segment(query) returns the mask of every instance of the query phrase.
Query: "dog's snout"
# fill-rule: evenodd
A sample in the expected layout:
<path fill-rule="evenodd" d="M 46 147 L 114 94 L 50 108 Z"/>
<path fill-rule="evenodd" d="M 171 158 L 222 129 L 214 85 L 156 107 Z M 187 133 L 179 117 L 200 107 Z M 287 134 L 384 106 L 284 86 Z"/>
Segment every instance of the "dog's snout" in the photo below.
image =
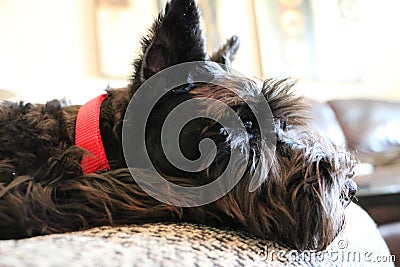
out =
<path fill-rule="evenodd" d="M 357 185 L 354 180 L 350 179 L 349 178 L 346 182 L 346 192 L 343 193 L 342 198 L 342 203 L 344 207 L 346 207 L 351 203 L 355 196 L 357 191 Z"/>
<path fill-rule="evenodd" d="M 347 182 L 348 189 L 348 193 L 350 200 L 352 200 L 356 194 L 357 190 L 357 185 L 354 180 L 350 179 Z"/>

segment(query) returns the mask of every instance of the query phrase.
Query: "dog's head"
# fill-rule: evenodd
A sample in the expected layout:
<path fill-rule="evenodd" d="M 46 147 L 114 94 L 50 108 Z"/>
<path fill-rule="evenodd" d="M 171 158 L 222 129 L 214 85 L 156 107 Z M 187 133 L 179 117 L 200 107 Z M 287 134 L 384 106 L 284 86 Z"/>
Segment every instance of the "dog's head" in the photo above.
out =
<path fill-rule="evenodd" d="M 154 75 L 169 67 L 180 63 L 198 61 L 205 61 L 207 75 L 213 76 L 213 83 L 193 83 L 191 72 L 183 72 L 176 75 L 186 75 L 186 84 L 168 92 L 154 107 L 146 125 L 146 140 L 149 153 L 156 168 L 166 176 L 195 177 L 200 185 L 208 183 L 221 175 L 229 164 L 233 151 L 239 151 L 241 157 L 235 159 L 234 165 L 236 171 L 243 173 L 237 185 L 225 196 L 213 204 L 219 211 L 232 220 L 232 224 L 243 226 L 254 234 L 272 239 L 297 249 L 324 249 L 337 235 L 344 225 L 344 209 L 354 196 L 356 187 L 352 181 L 354 161 L 351 155 L 345 151 L 331 144 L 322 137 L 307 128 L 307 107 L 301 98 L 296 96 L 291 89 L 293 85 L 289 80 L 280 80 L 268 79 L 263 84 L 236 74 L 228 69 L 239 44 L 238 37 L 231 37 L 224 46 L 210 57 L 205 50 L 205 41 L 200 24 L 200 15 L 194 0 L 174 0 L 167 4 L 164 13 L 160 15 L 150 30 L 149 36 L 142 40 L 143 48 L 141 55 L 134 63 L 135 70 L 130 87 L 130 96 L 135 95 L 139 87 Z M 214 141 L 216 149 L 211 163 L 203 171 L 193 174 L 172 165 L 164 154 L 161 139 L 162 127 L 170 112 L 179 104 L 192 99 L 200 99 L 193 109 L 205 112 L 208 116 L 216 119 L 203 118 L 193 119 L 184 126 L 179 134 L 179 147 L 174 148 L 189 159 L 195 160 L 202 156 L 198 146 L 203 139 L 208 138 Z M 220 109 L 214 100 L 221 102 L 228 106 L 243 123 L 244 130 L 229 129 L 217 120 L 227 118 L 233 114 Z M 267 101 L 268 109 L 261 107 L 260 96 Z M 213 66 L 212 61 L 227 66 Z M 267 129 L 263 129 L 263 125 L 268 125 Z M 236 172 L 230 172 L 235 177 Z"/>

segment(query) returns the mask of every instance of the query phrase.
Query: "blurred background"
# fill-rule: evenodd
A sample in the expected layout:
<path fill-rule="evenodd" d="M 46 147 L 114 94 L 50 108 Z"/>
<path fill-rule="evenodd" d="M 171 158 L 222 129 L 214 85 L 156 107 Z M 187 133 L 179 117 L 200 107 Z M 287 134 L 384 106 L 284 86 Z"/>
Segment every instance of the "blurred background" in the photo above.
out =
<path fill-rule="evenodd" d="M 233 67 L 244 74 L 261 77 L 293 77 L 299 80 L 297 90 L 300 94 L 319 100 L 343 98 L 370 98 L 400 101 L 400 37 L 398 33 L 400 0 L 331 0 L 327 1 L 307 0 L 198 0 L 203 11 L 209 52 L 215 51 L 230 35 L 237 34 L 241 39 L 241 47 Z M 139 48 L 140 36 L 145 34 L 165 0 L 0 0 L 0 98 L 5 99 L 41 102 L 55 98 L 65 98 L 73 103 L 80 104 L 94 97 L 109 85 L 113 87 L 125 86 L 131 71 L 131 64 Z"/>

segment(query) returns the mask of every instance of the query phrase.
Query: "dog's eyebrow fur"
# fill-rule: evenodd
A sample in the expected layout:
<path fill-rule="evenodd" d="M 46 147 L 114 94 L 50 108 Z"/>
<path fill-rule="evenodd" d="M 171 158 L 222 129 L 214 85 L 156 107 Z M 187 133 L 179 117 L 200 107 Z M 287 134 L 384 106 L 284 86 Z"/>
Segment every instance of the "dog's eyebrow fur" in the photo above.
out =
<path fill-rule="evenodd" d="M 284 129 L 288 126 L 303 126 L 307 124 L 309 119 L 308 114 L 310 106 L 306 104 L 303 97 L 297 96 L 293 89 L 296 82 L 288 78 L 279 80 L 277 79 L 271 78 L 265 80 L 262 87 L 262 93 L 266 98 L 270 107 L 272 113 L 275 119 L 279 120 L 283 129 Z"/>
<path fill-rule="evenodd" d="M 198 86 L 188 93 L 196 97 L 204 97 L 222 101 L 231 107 L 239 106 L 243 105 L 245 99 L 251 99 L 260 94 L 263 94 L 268 103 L 274 118 L 283 129 L 293 126 L 304 126 L 309 122 L 308 114 L 310 106 L 306 104 L 303 97 L 296 95 L 294 88 L 295 82 L 290 79 L 280 79 L 280 80 L 272 78 L 265 80 L 261 88 L 252 80 L 242 77 L 225 76 L 221 79 L 217 79 L 219 84 L 224 84 L 223 87 L 216 84 L 210 84 L 206 86 Z M 214 91 L 212 95 L 209 94 L 210 90 Z"/>

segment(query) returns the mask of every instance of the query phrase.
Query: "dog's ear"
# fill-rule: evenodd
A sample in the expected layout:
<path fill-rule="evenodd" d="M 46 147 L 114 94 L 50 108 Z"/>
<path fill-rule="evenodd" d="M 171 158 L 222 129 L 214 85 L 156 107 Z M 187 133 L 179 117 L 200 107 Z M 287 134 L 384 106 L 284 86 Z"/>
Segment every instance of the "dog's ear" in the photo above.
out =
<path fill-rule="evenodd" d="M 212 55 L 210 59 L 215 62 L 229 66 L 231 66 L 231 62 L 233 61 L 240 44 L 240 41 L 238 36 L 234 35 L 228 39 L 223 47 L 222 47 Z"/>
<path fill-rule="evenodd" d="M 142 83 L 156 73 L 170 66 L 180 63 L 194 61 L 202 61 L 208 58 L 205 47 L 205 39 L 202 30 L 200 20 L 200 13 L 196 4 L 195 0 L 173 0 L 167 4 L 163 13 L 161 13 L 149 31 L 149 36 L 142 39 L 142 55 L 134 62 L 135 72 L 132 87 L 134 88 Z"/>

